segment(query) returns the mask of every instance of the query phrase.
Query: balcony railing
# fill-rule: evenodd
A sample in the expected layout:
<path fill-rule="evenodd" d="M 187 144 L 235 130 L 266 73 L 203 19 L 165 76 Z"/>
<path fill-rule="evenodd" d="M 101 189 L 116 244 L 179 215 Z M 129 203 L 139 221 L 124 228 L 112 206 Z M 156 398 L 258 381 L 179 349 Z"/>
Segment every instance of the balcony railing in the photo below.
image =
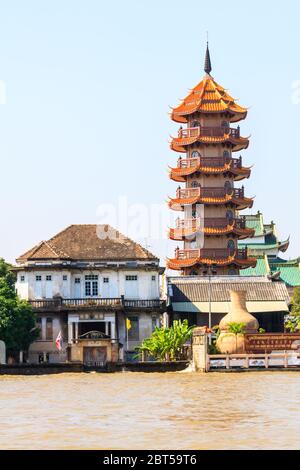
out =
<path fill-rule="evenodd" d="M 201 126 L 199 127 L 195 127 L 183 129 L 179 129 L 178 136 L 180 138 L 189 138 L 201 136 L 208 137 L 224 137 L 225 135 L 229 135 L 234 138 L 240 138 L 240 128 L 238 127 L 237 129 L 228 127 L 223 127 Z"/>
<path fill-rule="evenodd" d="M 204 228 L 216 228 L 220 229 L 225 228 L 229 225 L 233 225 L 237 228 L 242 229 L 246 229 L 246 221 L 244 217 L 242 218 L 232 218 L 234 219 L 226 218 L 205 218 L 204 221 L 199 218 L 194 218 L 184 219 L 176 218 L 176 229 L 180 230 L 189 229 L 199 229 L 201 226 L 201 221 Z"/>
<path fill-rule="evenodd" d="M 115 308 L 119 309 L 134 308 L 163 308 L 165 303 L 165 302 L 159 299 L 148 300 L 138 299 L 124 299 L 124 297 L 117 298 L 80 298 L 66 299 L 60 298 L 52 299 L 30 300 L 29 302 L 34 310 L 62 310 L 86 308 L 94 308 L 98 307 L 103 308 Z"/>
<path fill-rule="evenodd" d="M 177 168 L 185 169 L 190 168 L 200 167 L 205 168 L 209 167 L 210 168 L 222 168 L 227 164 L 231 162 L 231 168 L 237 169 L 242 167 L 242 157 L 237 158 L 225 157 L 204 157 L 201 156 L 197 157 L 188 158 L 184 159 L 180 157 L 177 162 Z"/>
<path fill-rule="evenodd" d="M 131 299 L 133 300 L 128 299 L 124 299 L 124 307 L 128 309 L 132 309 L 147 308 L 151 309 L 156 308 L 163 308 L 166 302 L 158 299 L 151 300 L 147 300 Z"/>
<path fill-rule="evenodd" d="M 209 249 L 199 249 L 183 250 L 177 249 L 175 252 L 175 256 L 177 260 L 186 260 L 198 258 L 207 259 L 226 259 L 234 254 L 236 259 L 247 259 L 247 249 L 242 249 L 232 250 L 227 248 L 221 249 L 223 248 L 213 248 Z"/>
<path fill-rule="evenodd" d="M 193 188 L 182 188 L 178 187 L 176 194 L 177 199 L 186 199 L 195 197 L 210 198 L 223 198 L 227 195 L 231 195 L 237 199 L 244 199 L 244 187 L 240 188 L 224 188 L 220 187 L 216 188 L 199 188 L 201 187 Z"/>
<path fill-rule="evenodd" d="M 194 197 L 200 197 L 200 187 L 196 188 L 183 188 L 185 189 L 179 188 L 177 189 L 176 196 L 179 199 L 186 199 Z"/>

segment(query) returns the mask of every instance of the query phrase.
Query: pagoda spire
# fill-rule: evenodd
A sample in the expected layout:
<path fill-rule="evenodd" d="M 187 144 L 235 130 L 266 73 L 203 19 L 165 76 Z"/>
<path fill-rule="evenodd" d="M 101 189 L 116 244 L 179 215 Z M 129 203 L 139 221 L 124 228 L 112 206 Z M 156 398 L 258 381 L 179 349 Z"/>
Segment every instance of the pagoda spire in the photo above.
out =
<path fill-rule="evenodd" d="M 204 71 L 208 74 L 210 74 L 212 70 L 210 55 L 209 47 L 209 43 L 207 41 L 207 46 L 205 58 Z"/>

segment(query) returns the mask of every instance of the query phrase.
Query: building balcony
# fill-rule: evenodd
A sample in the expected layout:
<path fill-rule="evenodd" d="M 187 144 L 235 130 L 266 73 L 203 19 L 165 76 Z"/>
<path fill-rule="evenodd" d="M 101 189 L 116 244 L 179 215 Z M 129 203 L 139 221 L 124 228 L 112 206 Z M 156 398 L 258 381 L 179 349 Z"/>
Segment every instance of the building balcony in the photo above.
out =
<path fill-rule="evenodd" d="M 245 218 L 208 218 L 204 219 L 197 218 L 183 219 L 177 218 L 175 228 L 171 228 L 169 232 L 169 238 L 173 240 L 182 241 L 187 237 L 192 237 L 201 232 L 208 236 L 235 235 L 240 239 L 244 239 L 253 236 L 254 230 L 247 227 Z"/>
<path fill-rule="evenodd" d="M 232 151 L 239 151 L 248 147 L 249 143 L 249 139 L 245 138 L 240 135 L 240 128 L 234 128 L 218 126 L 197 126 L 199 127 L 184 128 L 186 129 L 180 128 L 178 133 L 178 137 L 172 139 L 171 144 L 172 149 L 178 152 L 185 152 L 187 147 L 197 142 L 205 144 L 220 144 L 227 143 L 232 145 Z"/>
<path fill-rule="evenodd" d="M 217 266 L 222 267 L 235 266 L 241 269 L 243 269 L 256 266 L 256 258 L 248 257 L 247 249 L 236 249 L 232 250 L 227 248 L 194 249 L 186 249 L 180 250 L 178 247 L 175 252 L 175 259 L 167 259 L 167 265 L 169 269 L 177 270 L 179 271 L 196 266 L 202 265 L 205 266 Z"/>
<path fill-rule="evenodd" d="M 123 296 L 118 298 L 78 298 L 68 299 L 58 298 L 52 299 L 30 300 L 29 302 L 34 310 L 38 312 L 47 312 L 56 311 L 66 312 L 82 310 L 112 310 L 114 311 L 119 310 L 121 311 L 134 309 L 149 310 L 164 310 L 165 306 L 165 301 L 158 299 L 151 300 L 135 299 L 125 299 Z"/>
<path fill-rule="evenodd" d="M 185 206 L 195 205 L 199 203 L 206 205 L 228 205 L 228 204 L 236 206 L 236 210 L 242 210 L 246 208 L 251 208 L 253 205 L 253 198 L 246 198 L 244 194 L 244 187 L 240 188 L 234 188 L 230 187 L 228 188 L 220 187 L 202 188 L 198 187 L 188 188 L 184 188 L 178 187 L 175 198 L 170 198 L 169 203 L 168 202 L 170 208 L 177 211 L 183 211 Z"/>
<path fill-rule="evenodd" d="M 199 157 L 187 158 L 184 159 L 180 157 L 177 162 L 177 168 L 170 168 L 170 178 L 175 181 L 180 182 L 187 182 L 187 177 L 197 173 L 207 175 L 230 174 L 236 182 L 249 177 L 251 173 L 251 167 L 242 167 L 242 158 L 222 157 L 207 157 L 197 156 Z"/>
<path fill-rule="evenodd" d="M 232 218 L 234 219 L 226 218 L 205 218 L 202 224 L 204 229 L 209 228 L 223 229 L 229 226 L 234 226 L 239 229 L 246 229 L 246 218 Z M 183 219 L 177 218 L 176 223 L 176 228 L 180 230 L 181 229 L 196 229 L 201 227 L 201 219 L 197 218 Z"/>
<path fill-rule="evenodd" d="M 227 164 L 231 164 L 232 168 L 238 169 L 242 167 L 242 157 L 237 158 L 225 157 L 206 157 L 201 156 L 197 157 L 189 158 L 184 159 L 180 157 L 177 162 L 177 168 L 181 169 L 192 168 L 196 168 L 200 166 L 200 168 L 223 168 Z"/>
<path fill-rule="evenodd" d="M 201 126 L 199 127 L 195 127 L 183 129 L 180 129 L 178 133 L 178 138 L 182 139 L 200 136 L 207 137 L 223 137 L 228 135 L 231 137 L 238 139 L 240 138 L 240 127 L 237 128 L 223 127 Z"/>
<path fill-rule="evenodd" d="M 176 249 L 175 252 L 175 259 L 178 260 L 204 259 L 217 260 L 225 260 L 232 257 L 236 259 L 245 260 L 247 259 L 247 249 L 239 249 L 233 250 L 226 248 L 212 248 L 208 249 L 182 249 L 184 250 Z"/>
<path fill-rule="evenodd" d="M 178 187 L 176 194 L 176 198 L 184 200 L 184 199 L 197 198 L 205 199 L 206 198 L 211 198 L 215 199 L 222 198 L 226 198 L 226 196 L 231 196 L 235 199 L 244 199 L 244 187 L 240 188 L 228 188 L 230 189 L 220 187 L 204 188 L 196 187 L 198 188 L 182 188 Z"/>

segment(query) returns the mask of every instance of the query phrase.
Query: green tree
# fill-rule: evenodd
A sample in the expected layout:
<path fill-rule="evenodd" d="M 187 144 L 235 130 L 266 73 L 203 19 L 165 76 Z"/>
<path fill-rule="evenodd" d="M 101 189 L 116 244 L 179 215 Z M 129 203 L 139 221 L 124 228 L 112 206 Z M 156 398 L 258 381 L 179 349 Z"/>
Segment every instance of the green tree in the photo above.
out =
<path fill-rule="evenodd" d="M 189 327 L 187 320 L 182 321 L 177 319 L 170 328 L 156 328 L 149 339 L 148 337 L 137 349 L 139 354 L 145 352 L 159 361 L 171 360 L 172 361 L 183 359 L 183 345 L 191 338 L 194 327 Z"/>
<path fill-rule="evenodd" d="M 300 315 L 300 287 L 296 287 L 294 291 L 291 303 L 292 305 L 291 309 L 291 313 L 294 315 Z"/>
<path fill-rule="evenodd" d="M 15 280 L 15 275 L 11 269 L 11 266 L 2 259 L 0 259 L 0 339 L 4 341 L 8 351 L 15 352 L 22 350 L 27 350 L 30 344 L 37 338 L 39 333 L 36 327 L 36 318 L 29 303 L 25 301 L 20 300 L 17 295 L 14 288 Z"/>

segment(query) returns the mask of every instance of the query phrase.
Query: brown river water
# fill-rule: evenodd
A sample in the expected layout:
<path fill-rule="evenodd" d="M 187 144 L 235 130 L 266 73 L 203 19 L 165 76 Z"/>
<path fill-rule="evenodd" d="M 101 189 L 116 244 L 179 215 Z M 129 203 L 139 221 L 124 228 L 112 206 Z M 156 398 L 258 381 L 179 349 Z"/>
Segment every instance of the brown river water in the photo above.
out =
<path fill-rule="evenodd" d="M 212 373 L 206 374 L 182 373 L 150 374 L 128 373 L 110 374 L 71 374 L 36 376 L 0 376 L 0 449 L 204 449 L 300 449 L 300 373 L 293 372 Z"/>

